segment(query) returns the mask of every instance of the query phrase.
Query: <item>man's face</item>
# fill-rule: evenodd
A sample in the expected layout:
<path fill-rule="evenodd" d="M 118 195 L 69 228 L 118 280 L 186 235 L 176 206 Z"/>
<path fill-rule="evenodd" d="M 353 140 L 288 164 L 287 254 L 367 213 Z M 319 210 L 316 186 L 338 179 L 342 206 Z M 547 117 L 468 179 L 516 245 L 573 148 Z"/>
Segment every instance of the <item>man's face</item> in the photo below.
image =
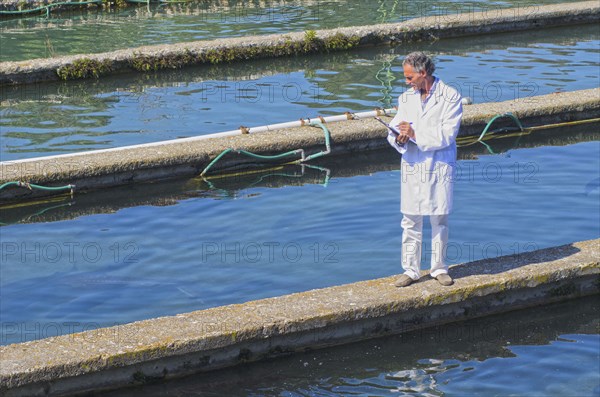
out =
<path fill-rule="evenodd" d="M 426 71 L 416 72 L 411 65 L 404 65 L 403 70 L 406 84 L 410 86 L 416 90 L 420 90 L 425 89 L 426 77 Z"/>

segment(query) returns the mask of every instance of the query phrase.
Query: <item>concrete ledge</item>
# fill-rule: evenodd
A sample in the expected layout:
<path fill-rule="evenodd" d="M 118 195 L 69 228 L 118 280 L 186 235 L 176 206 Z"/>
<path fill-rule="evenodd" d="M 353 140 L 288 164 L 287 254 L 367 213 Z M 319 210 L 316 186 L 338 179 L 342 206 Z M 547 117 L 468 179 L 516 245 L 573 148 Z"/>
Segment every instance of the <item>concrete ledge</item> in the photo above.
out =
<path fill-rule="evenodd" d="M 308 42 L 304 32 L 223 39 L 141 47 L 98 54 L 79 55 L 14 62 L 0 62 L 0 85 L 29 83 L 59 79 L 59 72 L 81 77 L 115 73 L 137 70 L 151 70 L 163 68 L 176 68 L 192 64 L 229 62 L 277 56 L 289 56 L 313 52 L 349 49 L 353 47 L 386 43 L 404 43 L 418 41 L 430 41 L 446 38 L 543 28 L 544 27 L 597 22 L 600 18 L 600 4 L 596 1 L 589 1 L 542 6 L 521 7 L 489 11 L 417 18 L 402 23 L 352 27 L 316 31 L 315 37 Z"/>
<path fill-rule="evenodd" d="M 320 128 L 307 126 L 253 134 L 216 138 L 202 136 L 110 149 L 4 162 L 0 162 L 0 184 L 16 180 L 51 186 L 75 184 L 78 190 L 96 189 L 138 182 L 197 175 L 220 153 L 227 148 L 245 149 L 260 154 L 273 154 L 303 148 L 310 154 L 324 149 L 324 137 Z M 577 120 L 600 118 L 600 88 L 572 92 L 551 94 L 509 101 L 466 106 L 460 135 L 479 135 L 486 124 L 493 116 L 509 111 L 521 119 L 525 127 Z M 332 154 L 341 154 L 387 147 L 385 128 L 371 118 L 330 123 Z M 38 197 L 44 193 L 11 186 L 0 191 L 0 201 Z M 223 158 L 214 170 L 227 167 L 242 169 L 255 166 L 252 159 L 232 154 Z M 494 126 L 515 126 L 511 120 L 499 120 Z"/>
<path fill-rule="evenodd" d="M 427 277 L 407 288 L 399 289 L 393 286 L 394 277 L 372 280 L 178 315 L 137 322 L 115 327 L 1 347 L 0 390 L 4 396 L 44 396 L 61 395 L 140 384 L 155 379 L 165 379 L 310 349 L 402 332 L 593 294 L 600 293 L 600 238 L 542 250 L 453 266 L 450 271 L 456 282 L 452 287 L 443 287 Z"/>
<path fill-rule="evenodd" d="M 274 189 L 287 186 L 300 186 L 310 184 L 323 185 L 330 178 L 338 179 L 401 169 L 397 153 L 389 148 L 353 153 L 351 162 L 344 156 L 323 156 L 310 164 L 320 168 L 304 167 L 300 165 L 288 165 L 275 171 L 269 167 L 245 175 L 241 174 L 233 178 L 224 178 L 212 179 L 208 182 L 200 178 L 176 178 L 166 181 L 126 186 L 96 191 L 89 194 L 76 194 L 70 206 L 68 201 L 64 199 L 65 206 L 54 208 L 50 211 L 43 211 L 49 207 L 46 199 L 42 197 L 40 204 L 33 201 L 23 205 L 17 205 L 0 209 L 2 216 L 0 221 L 6 224 L 25 223 L 52 222 L 73 219 L 86 215 L 112 213 L 124 208 L 146 205 L 169 206 L 190 198 L 214 197 L 214 188 L 229 198 L 235 196 L 248 187 L 256 188 L 260 187 Z M 501 154 L 510 150 L 532 148 L 544 146 L 562 146 L 600 140 L 600 122 L 593 124 L 584 124 L 570 128 L 568 135 L 560 128 L 551 129 L 540 132 L 497 139 L 486 141 L 495 154 Z M 458 160 L 476 160 L 479 155 L 491 153 L 483 144 L 459 147 Z"/>

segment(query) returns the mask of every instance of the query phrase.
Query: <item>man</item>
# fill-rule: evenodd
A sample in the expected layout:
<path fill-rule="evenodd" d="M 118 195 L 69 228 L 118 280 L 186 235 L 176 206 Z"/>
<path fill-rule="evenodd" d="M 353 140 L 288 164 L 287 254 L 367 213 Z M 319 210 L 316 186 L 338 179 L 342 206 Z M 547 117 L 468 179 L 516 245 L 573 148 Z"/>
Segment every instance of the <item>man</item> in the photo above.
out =
<path fill-rule="evenodd" d="M 388 135 L 388 142 L 402 154 L 401 167 L 401 210 L 403 217 L 401 225 L 403 229 L 402 240 L 402 265 L 404 272 L 394 284 L 399 287 L 408 286 L 421 277 L 420 269 L 423 217 L 429 216 L 432 232 L 431 276 L 444 286 L 452 285 L 453 281 L 448 272 L 444 257 L 448 240 L 448 214 L 452 211 L 453 199 L 453 181 L 456 158 L 456 137 L 458 133 L 462 116 L 461 96 L 456 90 L 448 86 L 433 74 L 435 67 L 431 59 L 422 52 L 414 52 L 407 55 L 403 62 L 403 69 L 406 82 L 411 88 L 399 97 L 397 114 L 390 123 L 399 133 L 398 137 L 390 131 Z"/>

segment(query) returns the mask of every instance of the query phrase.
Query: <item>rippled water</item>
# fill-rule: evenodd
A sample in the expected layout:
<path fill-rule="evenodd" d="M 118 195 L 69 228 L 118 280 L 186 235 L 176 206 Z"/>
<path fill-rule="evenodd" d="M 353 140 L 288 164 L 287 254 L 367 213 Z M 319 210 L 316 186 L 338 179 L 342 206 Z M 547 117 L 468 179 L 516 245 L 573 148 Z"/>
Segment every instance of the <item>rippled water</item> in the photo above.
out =
<path fill-rule="evenodd" d="M 207 182 L 195 179 L 133 186 L 23 207 L 0 209 L 0 344 L 5 344 L 383 276 L 400 273 L 399 166 L 394 153 L 387 151 L 338 159 L 324 159 L 314 167 L 288 167 L 245 177 Z M 0 89 L 0 159 L 4 160 L 154 141 L 314 116 L 390 105 L 403 88 L 401 71 L 396 58 L 418 46 L 386 47 L 312 57 L 251 62 L 241 66 L 202 67 L 150 75 L 129 75 L 95 81 L 58 83 Z M 493 317 L 262 364 L 136 391 L 127 391 L 125 395 L 272 396 L 542 396 L 595 397 L 600 395 L 598 297 L 529 311 L 517 317 Z M 451 219 L 451 264 L 600 237 L 600 144 L 597 126 L 494 141 L 489 150 L 479 144 L 461 149 L 461 175 L 456 188 L 456 210 Z M 279 2 L 242 12 L 233 2 L 227 7 L 191 10 L 188 6 L 139 8 L 101 15 L 92 11 L 0 22 L 1 60 L 49 56 L 89 50 L 104 51 L 126 46 L 391 21 L 453 9 L 516 6 L 516 2 L 458 2 L 414 3 L 390 12 L 395 2 Z M 440 76 L 480 102 L 597 87 L 600 62 L 597 27 L 591 25 L 430 43 L 426 49 L 436 56 Z"/>
<path fill-rule="evenodd" d="M 240 125 L 255 126 L 349 111 L 371 110 L 375 107 L 391 107 L 405 87 L 398 57 L 419 47 L 405 46 L 396 48 L 382 47 L 308 57 L 249 62 L 242 65 L 223 65 L 146 75 L 129 75 L 93 81 L 45 84 L 16 87 L 0 87 L 0 157 L 3 161 L 36 156 L 119 146 L 237 129 Z M 495 35 L 476 39 L 445 40 L 428 45 L 427 50 L 436 56 L 438 75 L 478 103 L 523 98 L 559 91 L 567 91 L 598 87 L 600 55 L 597 27 L 589 25 L 535 32 Z"/>
<path fill-rule="evenodd" d="M 568 2 L 564 0 L 521 0 L 493 1 L 473 0 L 466 3 L 458 1 L 418 1 L 412 2 L 384 0 L 366 2 L 357 0 L 340 0 L 318 1 L 311 0 L 293 1 L 289 0 L 245 1 L 230 0 L 226 1 L 206 1 L 183 4 L 141 6 L 106 12 L 91 9 L 84 12 L 70 10 L 62 13 L 54 13 L 47 17 L 31 17 L 23 19 L 0 19 L 0 39 L 2 46 L 0 61 L 19 60 L 50 57 L 60 55 L 107 51 L 144 45 L 160 44 L 247 35 L 280 33 L 347 26 L 368 25 L 385 22 L 397 22 L 421 16 L 437 15 L 443 20 L 452 14 L 485 11 L 497 15 L 502 8 L 534 6 L 529 12 L 534 13 L 539 5 Z"/>
<path fill-rule="evenodd" d="M 315 168 L 294 167 L 206 182 L 194 179 L 116 189 L 33 206 L 0 209 L 2 244 L 0 275 L 0 309 L 4 343 L 178 313 L 400 273 L 399 161 L 391 149 L 370 155 L 325 159 Z M 600 237 L 600 139 L 597 125 L 574 130 L 562 130 L 490 142 L 493 156 L 481 145 L 462 148 L 447 260 L 453 264 Z M 425 243 L 423 264 L 427 268 L 429 247 Z M 550 144 L 566 146 L 531 147 Z"/>
<path fill-rule="evenodd" d="M 436 327 L 416 332 L 318 351 L 314 351 L 208 374 L 200 374 L 183 379 L 119 392 L 107 393 L 106 397 L 170 396 L 291 397 L 349 397 L 353 396 L 386 397 L 406 396 L 485 397 L 495 396 L 532 397 L 596 397 L 600 392 L 600 345 L 599 298 L 595 296 L 589 298 Z"/>

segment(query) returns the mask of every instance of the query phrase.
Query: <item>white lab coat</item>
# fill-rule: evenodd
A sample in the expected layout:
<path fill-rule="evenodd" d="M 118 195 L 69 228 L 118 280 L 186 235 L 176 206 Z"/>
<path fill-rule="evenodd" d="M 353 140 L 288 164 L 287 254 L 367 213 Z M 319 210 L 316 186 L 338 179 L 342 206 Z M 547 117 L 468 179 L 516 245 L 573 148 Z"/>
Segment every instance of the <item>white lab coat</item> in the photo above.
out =
<path fill-rule="evenodd" d="M 456 140 L 462 117 L 461 95 L 453 88 L 445 84 L 436 77 L 429 96 L 423 109 L 420 93 L 411 88 L 398 98 L 398 112 L 390 123 L 394 127 L 402 121 L 411 122 L 416 138 L 401 146 L 395 143 L 395 136 L 389 131 L 388 142 L 402 154 L 401 167 L 401 213 L 413 215 L 441 215 L 451 213 L 453 205 L 453 189 L 456 159 Z"/>

